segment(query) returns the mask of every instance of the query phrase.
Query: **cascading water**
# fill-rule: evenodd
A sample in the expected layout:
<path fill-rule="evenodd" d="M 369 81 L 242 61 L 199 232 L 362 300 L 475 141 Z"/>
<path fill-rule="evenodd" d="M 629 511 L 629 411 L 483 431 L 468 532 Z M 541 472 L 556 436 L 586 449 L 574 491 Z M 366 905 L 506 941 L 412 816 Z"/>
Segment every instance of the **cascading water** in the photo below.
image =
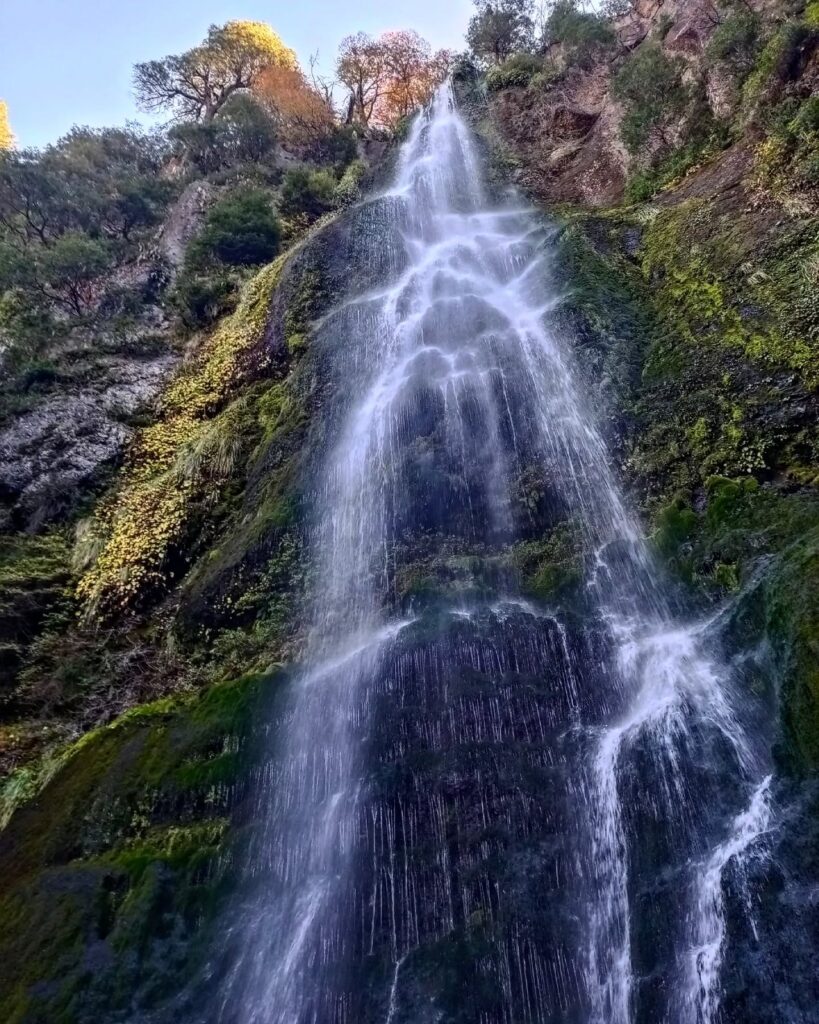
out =
<path fill-rule="evenodd" d="M 717 1019 L 726 928 L 725 876 L 743 903 L 743 864 L 757 852 L 771 816 L 768 773 L 735 706 L 731 671 L 718 660 L 715 623 L 676 625 L 659 576 L 614 480 L 605 447 L 579 392 L 569 357 L 545 324 L 557 298 L 549 281 L 550 235 L 528 210 L 487 198 L 476 150 L 447 85 L 413 127 L 391 189 L 360 209 L 355 258 L 380 278 L 380 286 L 347 297 L 318 325 L 312 340 L 334 383 L 333 446 L 316 482 L 314 546 L 316 598 L 304 667 L 272 729 L 272 753 L 256 798 L 258 822 L 248 861 L 253 893 L 235 928 L 240 953 L 224 984 L 217 1017 L 223 1024 L 344 1024 L 454 1021 L 506 1024 L 548 1022 L 709 1024 Z M 569 544 L 581 575 L 571 607 L 536 606 L 521 597 L 518 568 L 539 537 L 550 531 Z"/>

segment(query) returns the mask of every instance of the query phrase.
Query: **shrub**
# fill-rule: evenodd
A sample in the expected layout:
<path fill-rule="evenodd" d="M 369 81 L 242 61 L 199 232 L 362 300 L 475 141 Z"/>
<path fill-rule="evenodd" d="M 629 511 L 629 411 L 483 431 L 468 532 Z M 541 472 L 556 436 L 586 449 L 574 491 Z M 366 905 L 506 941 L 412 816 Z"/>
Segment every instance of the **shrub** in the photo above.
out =
<path fill-rule="evenodd" d="M 333 198 L 334 205 L 338 207 L 346 207 L 357 201 L 360 196 L 360 183 L 366 171 L 366 166 L 361 160 L 356 160 L 349 165 L 335 188 Z"/>
<path fill-rule="evenodd" d="M 224 271 L 202 272 L 186 266 L 179 275 L 171 295 L 171 302 L 186 327 L 195 329 L 208 326 L 231 309 L 235 295 L 235 287 L 231 277 Z"/>
<path fill-rule="evenodd" d="M 208 123 L 191 122 L 173 126 L 168 135 L 179 151 L 203 174 L 212 174 L 222 169 L 249 163 L 260 163 L 272 154 L 277 145 L 276 124 L 265 109 L 251 97 L 245 94 L 237 94 L 228 101 L 214 120 Z"/>
<path fill-rule="evenodd" d="M 708 43 L 707 58 L 723 63 L 739 77 L 744 80 L 753 68 L 760 45 L 760 18 L 755 12 L 745 9 L 732 12 L 716 29 Z"/>
<path fill-rule="evenodd" d="M 467 53 L 461 53 L 454 58 L 451 67 L 451 75 L 454 81 L 459 82 L 473 82 L 478 79 L 480 73 L 478 68 L 471 56 Z"/>
<path fill-rule="evenodd" d="M 337 182 L 328 170 L 309 170 L 302 168 L 288 170 L 281 188 L 280 210 L 287 216 L 296 216 L 305 215 L 311 219 L 315 219 L 333 208 Z"/>
<path fill-rule="evenodd" d="M 193 244 L 191 256 L 194 264 L 215 260 L 224 264 L 239 266 L 253 266 L 270 261 L 278 253 L 281 234 L 280 224 L 267 193 L 258 188 L 244 188 L 235 191 L 217 203 L 208 214 L 203 230 Z"/>
<path fill-rule="evenodd" d="M 490 69 L 486 77 L 486 83 L 488 88 L 493 91 L 512 87 L 524 87 L 528 86 L 533 77 L 543 70 L 544 63 L 542 59 L 534 55 L 525 53 L 519 53 L 508 58 L 501 64 Z"/>
<path fill-rule="evenodd" d="M 668 143 L 667 132 L 671 124 L 683 115 L 689 103 L 690 94 L 682 79 L 683 63 L 681 58 L 668 58 L 656 42 L 644 45 L 625 63 L 613 81 L 613 95 L 624 105 L 625 113 L 621 126 L 621 136 L 628 150 L 635 154 L 657 137 L 664 143 Z"/>
<path fill-rule="evenodd" d="M 607 21 L 597 14 L 579 10 L 575 0 L 557 0 L 545 25 L 545 37 L 548 42 L 563 43 L 567 50 L 570 62 L 586 67 L 599 52 L 614 45 L 617 39 Z"/>
<path fill-rule="evenodd" d="M 529 82 L 529 88 L 533 90 L 543 90 L 547 89 L 557 81 L 561 76 L 560 71 L 552 63 L 545 63 L 542 70 L 533 75 Z"/>
<path fill-rule="evenodd" d="M 358 139 L 354 127 L 349 125 L 333 126 L 326 134 L 314 140 L 307 149 L 306 156 L 317 163 L 332 165 L 339 174 L 358 156 Z"/>
<path fill-rule="evenodd" d="M 788 21 L 770 38 L 757 57 L 755 66 L 743 85 L 743 97 L 746 107 L 751 108 L 761 103 L 763 105 L 777 94 L 779 86 L 791 78 L 803 43 L 812 33 L 808 25 L 802 22 Z"/>

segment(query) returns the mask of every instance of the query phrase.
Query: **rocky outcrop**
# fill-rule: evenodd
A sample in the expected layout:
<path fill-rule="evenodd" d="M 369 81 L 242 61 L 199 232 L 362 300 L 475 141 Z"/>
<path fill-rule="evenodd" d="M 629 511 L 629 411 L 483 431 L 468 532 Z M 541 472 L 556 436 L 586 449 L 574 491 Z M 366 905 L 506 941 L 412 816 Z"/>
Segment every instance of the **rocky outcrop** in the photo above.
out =
<path fill-rule="evenodd" d="M 156 357 L 139 359 L 120 356 L 97 360 L 88 370 L 87 381 L 43 396 L 34 408 L 14 419 L 0 431 L 0 498 L 6 506 L 6 527 L 35 531 L 52 521 L 62 519 L 71 511 L 82 494 L 97 484 L 104 470 L 114 465 L 123 449 L 133 435 L 132 420 L 155 398 L 178 360 L 173 354 L 164 354 Z"/>
<path fill-rule="evenodd" d="M 214 200 L 216 189 L 212 183 L 204 180 L 197 180 L 188 184 L 171 209 L 158 235 L 158 245 L 171 267 L 175 269 L 181 265 L 187 246 L 202 226 L 208 208 Z"/>
<path fill-rule="evenodd" d="M 560 83 L 545 93 L 527 89 L 506 89 L 494 96 L 491 105 L 491 117 L 498 133 L 511 143 L 521 159 L 520 182 L 542 201 L 554 203 L 579 203 L 592 206 L 609 206 L 620 198 L 625 184 L 628 156 L 618 134 L 622 113 L 610 94 L 610 76 L 608 67 L 601 66 L 588 73 L 575 69 L 569 71 Z"/>

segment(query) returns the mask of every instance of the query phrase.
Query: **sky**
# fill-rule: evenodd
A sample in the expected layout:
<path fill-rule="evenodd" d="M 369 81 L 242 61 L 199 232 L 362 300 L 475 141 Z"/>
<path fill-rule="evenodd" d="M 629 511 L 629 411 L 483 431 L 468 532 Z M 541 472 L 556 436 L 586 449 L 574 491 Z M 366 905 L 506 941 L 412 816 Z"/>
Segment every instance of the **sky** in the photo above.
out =
<path fill-rule="evenodd" d="M 149 119 L 137 110 L 132 93 L 131 72 L 134 63 L 189 49 L 203 38 L 210 24 L 236 19 L 267 21 L 295 49 L 306 68 L 310 54 L 318 51 L 322 69 L 331 73 L 340 39 L 356 30 L 377 34 L 390 28 L 414 28 L 437 48 L 463 49 L 464 31 L 473 8 L 470 0 L 0 0 L 0 98 L 8 102 L 11 124 L 20 147 L 46 145 L 67 132 L 73 124 L 102 126 Z"/>

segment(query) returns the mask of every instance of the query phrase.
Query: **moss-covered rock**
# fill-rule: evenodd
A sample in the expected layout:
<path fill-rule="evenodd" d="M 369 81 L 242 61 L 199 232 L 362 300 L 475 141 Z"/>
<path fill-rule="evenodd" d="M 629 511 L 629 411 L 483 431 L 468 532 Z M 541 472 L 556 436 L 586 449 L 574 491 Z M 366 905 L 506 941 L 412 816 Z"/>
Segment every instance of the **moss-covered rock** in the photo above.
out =
<path fill-rule="evenodd" d="M 201 962 L 205 932 L 219 911 L 229 862 L 228 824 L 238 836 L 254 753 L 254 728 L 261 708 L 277 688 L 276 680 L 251 677 L 214 687 L 199 697 L 169 700 L 133 710 L 108 727 L 87 735 L 65 752 L 40 793 L 17 810 L 0 838 L 0 869 L 4 878 L 0 905 L 0 1017 L 11 1024 L 52 1021 L 81 1022 L 127 1019 L 129 1014 L 179 994 Z"/>
<path fill-rule="evenodd" d="M 9 696 L 8 691 L 15 681 L 19 670 L 25 659 L 27 649 L 49 618 L 65 612 L 70 605 L 71 558 L 70 546 L 63 532 L 53 532 L 41 536 L 17 535 L 0 537 L 0 702 L 5 703 Z"/>

